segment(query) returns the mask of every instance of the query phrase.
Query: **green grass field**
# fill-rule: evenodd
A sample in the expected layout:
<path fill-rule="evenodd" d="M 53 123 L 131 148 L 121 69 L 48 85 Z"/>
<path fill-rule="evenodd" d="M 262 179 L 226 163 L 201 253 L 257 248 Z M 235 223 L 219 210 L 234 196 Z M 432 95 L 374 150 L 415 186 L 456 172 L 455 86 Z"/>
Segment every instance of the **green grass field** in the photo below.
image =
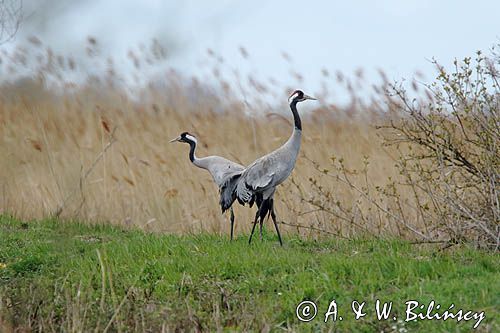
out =
<path fill-rule="evenodd" d="M 457 309 L 485 311 L 485 318 L 475 331 L 482 332 L 498 332 L 500 328 L 500 255 L 457 246 L 441 251 L 436 246 L 411 244 L 392 240 L 341 240 L 307 241 L 284 236 L 285 245 L 281 248 L 270 230 L 262 243 L 257 236 L 251 247 L 244 236 L 231 243 L 228 238 L 211 235 L 174 236 L 131 231 L 105 225 L 92 226 L 55 220 L 21 221 L 0 215 L 0 331 L 22 330 L 65 331 L 177 331 L 192 330 L 291 331 L 392 332 L 437 332 L 470 331 L 476 320 L 466 322 L 426 320 L 405 323 L 405 301 L 414 300 L 427 304 L 433 299 L 446 310 L 452 302 Z M 314 320 L 302 324 L 296 317 L 296 307 L 302 300 L 314 300 L 318 306 L 318 315 Z M 394 302 L 390 320 L 377 321 L 374 308 L 375 299 Z M 342 321 L 323 323 L 324 315 L 332 298 L 336 300 Z M 353 300 L 365 301 L 366 316 L 356 321 L 350 305 Z"/>

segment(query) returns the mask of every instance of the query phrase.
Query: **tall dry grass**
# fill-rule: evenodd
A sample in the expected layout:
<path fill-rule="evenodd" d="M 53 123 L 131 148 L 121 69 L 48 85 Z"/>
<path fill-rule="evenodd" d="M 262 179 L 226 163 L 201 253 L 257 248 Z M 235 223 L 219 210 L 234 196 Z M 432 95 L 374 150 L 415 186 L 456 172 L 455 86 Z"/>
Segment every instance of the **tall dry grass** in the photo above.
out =
<path fill-rule="evenodd" d="M 0 89 L 0 187 L 0 211 L 26 219 L 59 216 L 66 219 L 109 222 L 156 231 L 187 233 L 206 231 L 227 235 L 230 225 L 219 211 L 217 190 L 208 173 L 190 164 L 187 145 L 167 143 L 183 131 L 194 133 L 199 139 L 198 156 L 220 155 L 246 165 L 281 145 L 289 136 L 292 126 L 285 95 L 292 87 L 279 85 L 276 80 L 262 81 L 254 77 L 243 78 L 236 70 L 231 80 L 220 73 L 231 72 L 214 52 L 209 50 L 208 57 L 213 60 L 214 84 L 203 84 L 200 78 L 184 78 L 171 68 L 161 80 L 145 85 L 132 95 L 111 60 L 103 61 L 104 74 L 83 76 L 74 59 L 57 56 L 34 37 L 29 47 L 17 49 L 2 63 L 3 69 L 12 75 L 21 72 L 25 78 L 27 67 L 32 78 L 1 84 Z M 373 88 L 377 97 L 369 104 L 362 102 L 355 91 L 364 84 L 362 70 L 351 79 L 339 72 L 333 75 L 324 69 L 321 92 L 311 92 L 321 99 L 319 104 L 299 108 L 303 118 L 303 146 L 293 174 L 277 191 L 277 212 L 285 231 L 314 236 L 332 234 L 342 238 L 357 235 L 394 235 L 427 241 L 443 240 L 442 230 L 429 225 L 420 208 L 432 204 L 433 198 L 423 198 L 415 193 L 415 188 L 405 183 L 405 174 L 396 166 L 406 148 L 387 146 L 376 127 L 399 119 L 382 86 Z M 128 54 L 139 75 L 143 64 L 162 60 L 165 53 L 157 44 L 142 58 L 134 53 Z M 236 206 L 236 233 L 246 233 L 251 225 L 253 210 Z M 332 87 L 345 87 L 352 100 L 348 106 L 342 107 L 329 103 Z M 98 42 L 90 37 L 87 49 L 90 59 L 99 59 Z M 79 84 L 68 82 L 66 78 L 78 71 Z M 293 87 L 300 87 L 303 78 L 295 72 Z M 275 107 L 268 102 L 276 98 L 281 101 Z M 241 49 L 242 57 L 248 57 L 248 51 Z"/>
<path fill-rule="evenodd" d="M 131 97 L 120 84 L 121 80 L 111 61 L 107 61 L 108 71 L 101 77 L 90 76 L 76 86 L 63 81 L 67 74 L 79 70 L 74 60 L 56 55 L 35 38 L 30 38 L 31 47 L 16 49 L 2 66 L 13 75 L 31 66 L 33 78 L 2 84 L 0 113 L 1 125 L 1 210 L 23 218 L 40 218 L 56 214 L 62 217 L 93 221 L 103 221 L 171 232 L 189 232 L 206 231 L 224 233 L 229 228 L 217 205 L 217 190 L 208 173 L 191 166 L 188 157 L 188 147 L 181 144 L 169 144 L 168 140 L 185 131 L 195 133 L 201 143 L 197 153 L 201 156 L 212 154 L 223 156 L 247 165 L 260 156 L 274 149 L 286 140 L 291 130 L 291 119 L 286 102 L 286 88 L 281 89 L 279 108 L 270 107 L 265 97 L 273 89 L 250 77 L 251 88 L 244 88 L 239 83 L 238 92 L 246 98 L 241 101 L 226 79 L 221 76 L 220 58 L 210 49 L 207 56 L 215 59 L 213 72 L 222 88 L 203 86 L 198 79 L 185 80 L 172 70 L 168 72 L 165 85 L 150 85 L 136 98 Z M 372 126 L 375 114 L 355 107 L 354 102 L 348 112 L 329 106 L 315 105 L 313 110 L 303 111 L 304 127 L 303 154 L 319 163 L 327 163 L 333 155 L 348 157 L 348 163 L 353 166 L 362 162 L 364 155 L 371 155 L 375 167 L 369 176 L 380 183 L 395 171 Z M 278 197 L 281 202 L 277 209 L 282 220 L 295 224 L 309 225 L 310 216 L 298 216 L 297 212 L 304 209 L 304 202 L 288 182 L 278 190 Z M 313 165 L 300 157 L 292 181 L 306 185 L 314 172 Z M 237 207 L 236 232 L 247 232 L 252 214 L 250 209 Z M 99 47 L 95 39 L 89 38 L 87 49 L 89 58 L 95 58 Z M 140 71 L 142 61 L 139 55 L 131 54 L 131 60 Z M 339 189 L 336 194 L 345 200 L 353 196 Z M 336 221 L 322 217 L 322 223 L 335 225 Z M 336 79 L 340 82 L 346 80 L 338 73 Z M 38 51 L 40 58 L 32 59 Z M 249 55 L 242 49 L 243 56 Z"/>
<path fill-rule="evenodd" d="M 117 94 L 110 98 L 88 89 L 69 95 L 56 96 L 43 92 L 42 87 L 33 85 L 34 93 L 20 93 L 15 89 L 4 95 L 0 109 L 2 142 L 0 153 L 3 157 L 0 162 L 2 191 L 1 210 L 24 218 L 42 218 L 60 212 L 62 217 L 140 226 L 170 232 L 207 231 L 224 233 L 229 229 L 220 213 L 216 188 L 207 172 L 196 168 L 189 161 L 188 154 L 189 146 L 182 144 L 169 144 L 168 140 L 186 131 L 196 134 L 199 140 L 198 157 L 213 154 L 227 157 L 245 165 L 282 144 L 291 133 L 290 115 L 267 115 L 251 118 L 246 116 L 242 106 L 232 105 L 230 110 L 214 111 L 213 107 L 189 103 L 187 96 L 177 94 L 174 108 L 168 103 L 135 103 L 125 96 Z M 383 184 L 387 176 L 395 173 L 393 163 L 382 147 L 369 117 L 353 118 L 339 112 L 318 108 L 305 114 L 302 154 L 317 162 L 326 164 L 333 155 L 344 156 L 351 167 L 360 164 L 365 155 L 370 156 L 375 167 L 369 177 Z M 287 206 L 302 207 L 301 198 L 293 191 L 290 182 L 279 188 L 277 196 L 281 202 L 277 209 L 283 221 L 306 223 L 309 217 L 300 218 Z M 304 158 L 299 158 L 292 178 L 298 184 L 306 184 L 315 172 L 312 165 Z M 251 209 L 236 207 L 237 232 L 247 231 L 252 215 Z M 338 190 L 339 199 L 350 195 Z"/>

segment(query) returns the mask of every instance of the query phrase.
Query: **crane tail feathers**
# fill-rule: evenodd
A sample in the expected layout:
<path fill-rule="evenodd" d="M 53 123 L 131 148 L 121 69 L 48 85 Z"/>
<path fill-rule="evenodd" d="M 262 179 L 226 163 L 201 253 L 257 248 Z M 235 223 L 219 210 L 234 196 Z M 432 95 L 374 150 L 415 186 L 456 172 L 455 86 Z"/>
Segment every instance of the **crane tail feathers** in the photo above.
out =
<path fill-rule="evenodd" d="M 223 213 L 232 206 L 233 203 L 236 199 L 236 189 L 238 182 L 238 180 L 242 173 L 238 173 L 232 175 L 226 179 L 220 188 L 220 199 L 219 203 L 221 208 L 222 213 Z M 237 200 L 241 203 L 239 199 Z"/>

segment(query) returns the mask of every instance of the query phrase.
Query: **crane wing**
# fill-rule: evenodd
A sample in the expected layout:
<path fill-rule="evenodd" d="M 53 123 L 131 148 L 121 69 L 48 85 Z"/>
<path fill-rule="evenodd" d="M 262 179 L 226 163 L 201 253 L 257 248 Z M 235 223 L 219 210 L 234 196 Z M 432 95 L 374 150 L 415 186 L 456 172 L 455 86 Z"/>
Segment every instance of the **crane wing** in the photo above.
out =
<path fill-rule="evenodd" d="M 231 161 L 219 156 L 209 156 L 202 158 L 198 159 L 198 163 L 203 165 L 200 167 L 207 169 L 211 175 L 214 181 L 219 188 L 220 189 L 226 179 L 236 173 L 241 173 L 245 168 L 241 165 L 237 163 Z"/>
<path fill-rule="evenodd" d="M 228 175 L 224 180 L 219 190 L 220 198 L 219 203 L 221 207 L 222 213 L 223 213 L 230 208 L 236 198 L 236 188 L 238 183 L 238 179 L 239 179 L 241 175 L 241 171 L 237 171 L 232 174 Z"/>
<path fill-rule="evenodd" d="M 257 160 L 246 169 L 239 178 L 236 188 L 236 196 L 241 203 L 248 203 L 252 202 L 256 193 L 272 185 L 276 170 L 273 170 L 270 156 L 265 156 L 262 158 Z"/>

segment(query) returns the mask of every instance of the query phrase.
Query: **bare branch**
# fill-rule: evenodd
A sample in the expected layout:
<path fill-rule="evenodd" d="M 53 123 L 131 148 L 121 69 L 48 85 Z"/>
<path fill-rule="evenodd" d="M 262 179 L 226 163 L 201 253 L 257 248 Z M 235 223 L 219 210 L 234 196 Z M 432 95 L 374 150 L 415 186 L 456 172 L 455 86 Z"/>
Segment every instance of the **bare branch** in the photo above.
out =
<path fill-rule="evenodd" d="M 108 150 L 116 141 L 114 134 L 116 130 L 115 126 L 109 135 L 109 141 L 103 149 L 97 156 L 92 164 L 82 176 L 80 177 L 78 187 L 68 194 L 52 215 L 55 217 L 59 217 L 63 210 L 66 204 L 78 191 L 83 192 L 83 184 L 84 182 L 92 172 L 98 163 L 104 156 Z"/>
<path fill-rule="evenodd" d="M 22 21 L 23 17 L 23 4 L 22 0 L 0 0 L 0 45 L 11 40 L 15 36 L 18 31 Z"/>

